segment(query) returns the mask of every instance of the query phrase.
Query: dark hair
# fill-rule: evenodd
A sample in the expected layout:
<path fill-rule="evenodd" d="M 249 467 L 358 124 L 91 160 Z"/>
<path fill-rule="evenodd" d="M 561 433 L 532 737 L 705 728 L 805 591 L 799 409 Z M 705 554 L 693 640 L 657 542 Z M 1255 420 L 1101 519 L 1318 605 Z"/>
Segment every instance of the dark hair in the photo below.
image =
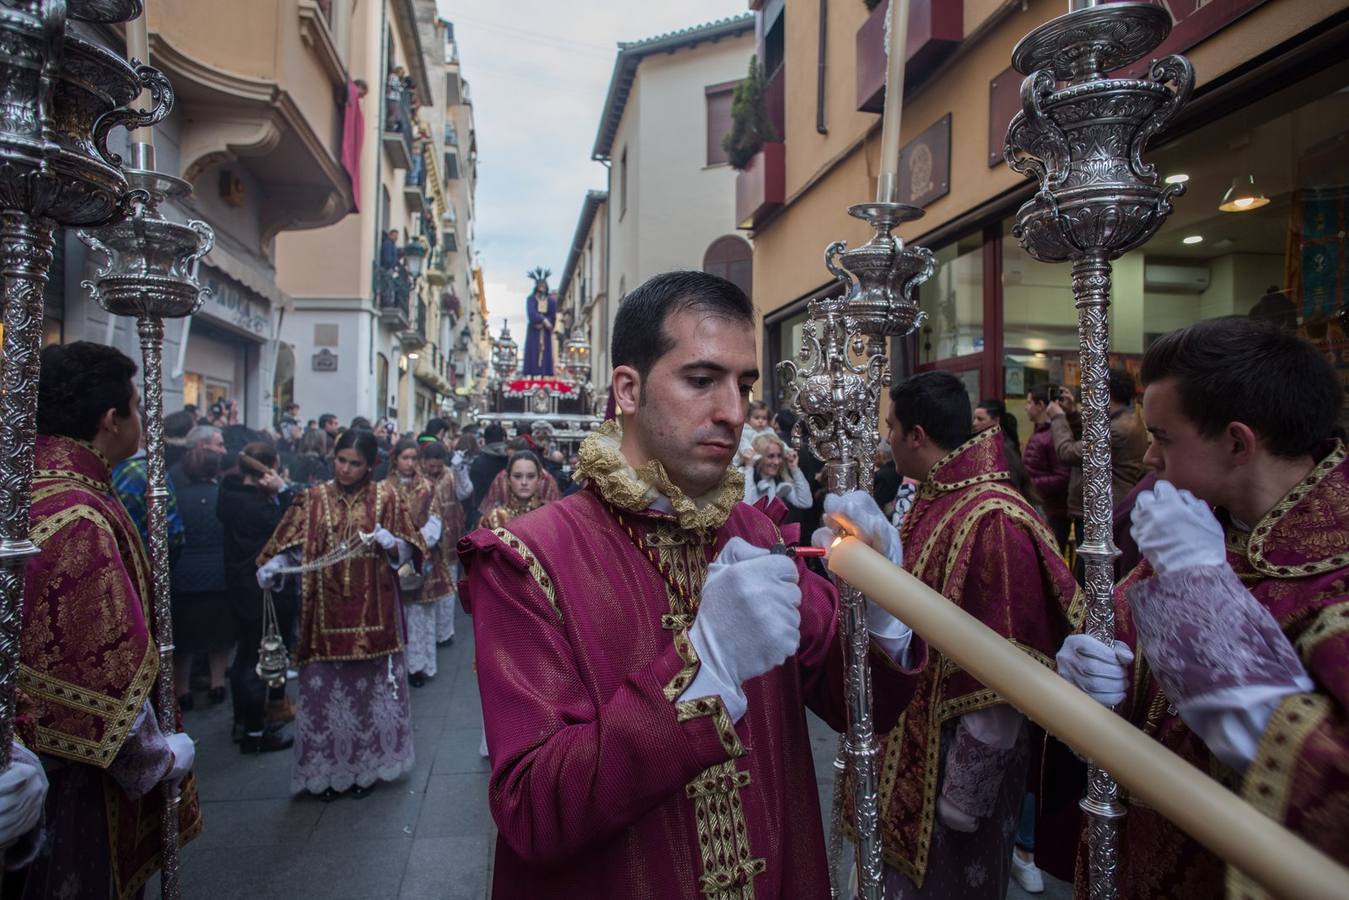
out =
<path fill-rule="evenodd" d="M 131 415 L 131 403 L 135 390 L 132 380 L 138 368 L 129 357 L 114 348 L 90 342 L 81 341 L 65 345 L 50 345 L 41 350 L 37 414 L 37 430 L 39 434 L 61 436 L 90 441 L 97 435 L 100 420 L 110 408 L 123 417 Z"/>
<path fill-rule="evenodd" d="M 541 478 L 544 471 L 543 465 L 540 459 L 533 451 L 527 450 L 520 450 L 511 454 L 505 470 L 508 478 L 511 470 L 515 463 L 522 461 L 528 461 L 533 463 Z"/>
<path fill-rule="evenodd" d="M 674 271 L 653 276 L 623 298 L 614 322 L 611 346 L 611 361 L 613 366 L 625 365 L 634 368 L 644 379 L 658 359 L 673 349 L 674 344 L 664 324 L 670 315 L 687 310 L 695 310 L 752 325 L 754 312 L 751 301 L 739 287 L 727 280 L 707 273 L 692 271 Z"/>
<path fill-rule="evenodd" d="M 278 451 L 272 446 L 264 442 L 251 442 L 243 447 L 240 452 L 241 456 L 247 457 L 260 463 L 268 468 L 276 469 L 279 461 Z"/>
<path fill-rule="evenodd" d="M 994 398 L 987 398 L 979 401 L 977 407 L 985 410 L 991 418 L 995 419 L 1002 429 L 1004 436 L 1010 440 L 1013 445 L 1019 446 L 1019 427 L 1016 418 L 1007 411 L 1005 403 L 1001 400 Z"/>
<path fill-rule="evenodd" d="M 320 415 L 317 421 L 318 428 L 325 428 L 328 423 L 338 421 L 338 417 L 334 414 L 330 413 L 325 413 Z"/>
<path fill-rule="evenodd" d="M 761 400 L 755 400 L 749 402 L 747 409 L 747 415 L 751 415 L 759 411 L 769 413 L 770 409 L 767 403 Z"/>
<path fill-rule="evenodd" d="M 394 463 L 402 453 L 408 450 L 419 451 L 419 444 L 415 439 L 401 438 L 394 447 L 391 454 L 391 459 Z"/>
<path fill-rule="evenodd" d="M 1108 371 L 1108 388 L 1111 401 L 1121 404 L 1132 404 L 1136 393 L 1136 384 L 1134 378 L 1127 370 L 1120 368 L 1113 368 Z"/>
<path fill-rule="evenodd" d="M 327 435 L 322 430 L 307 432 L 301 437 L 299 444 L 299 452 L 324 457 L 327 453 Z"/>
<path fill-rule="evenodd" d="M 369 431 L 373 432 L 373 426 L 369 419 L 361 416 L 357 416 L 351 421 L 350 429 L 355 430 Z"/>
<path fill-rule="evenodd" d="M 1343 389 L 1333 365 L 1311 343 L 1272 324 L 1240 317 L 1226 317 L 1200 322 L 1158 338 L 1145 353 L 1140 376 L 1145 387 L 1169 378 L 1176 378 L 1181 410 L 1206 438 L 1219 436 L 1231 422 L 1242 422 L 1253 429 L 1273 455 L 1292 459 L 1311 454 L 1335 432 L 1343 400 Z"/>
<path fill-rule="evenodd" d="M 894 415 L 906 431 L 920 425 L 935 444 L 945 450 L 951 450 L 968 440 L 971 433 L 972 412 L 968 395 L 962 381 L 950 372 L 930 371 L 912 376 L 893 386 L 890 392 Z"/>
<path fill-rule="evenodd" d="M 430 435 L 438 437 L 449 430 L 449 424 L 443 419 L 436 417 L 428 420 L 423 430 L 423 434 Z"/>
<path fill-rule="evenodd" d="M 431 441 L 420 444 L 419 449 L 419 458 L 422 460 L 434 460 L 447 461 L 449 458 L 449 452 L 447 447 L 442 443 L 438 441 Z"/>
<path fill-rule="evenodd" d="M 197 425 L 197 416 L 185 409 L 166 415 L 163 421 L 164 433 L 166 438 L 175 439 L 183 439 Z"/>
<path fill-rule="evenodd" d="M 506 438 L 505 430 L 502 426 L 496 423 L 489 423 L 483 431 L 483 438 L 486 443 L 493 443 L 504 442 Z"/>
<path fill-rule="evenodd" d="M 466 454 L 475 453 L 478 449 L 477 439 L 473 434 L 465 432 L 461 435 L 456 444 L 455 449 Z"/>
<path fill-rule="evenodd" d="M 1047 405 L 1050 401 L 1058 399 L 1058 390 L 1057 386 L 1049 383 L 1034 385 L 1027 394 L 1035 402 Z"/>
<path fill-rule="evenodd" d="M 790 410 L 784 409 L 778 411 L 774 417 L 777 429 L 785 433 L 790 433 L 797 422 L 798 418 L 796 414 Z"/>
<path fill-rule="evenodd" d="M 199 448 L 195 448 L 187 452 L 182 459 L 181 466 L 183 472 L 189 480 L 194 483 L 208 482 L 216 478 L 219 474 L 221 466 L 221 454 Z"/>
<path fill-rule="evenodd" d="M 301 405 L 294 401 L 288 402 L 285 407 L 285 411 L 288 412 L 292 410 L 298 410 Z"/>
<path fill-rule="evenodd" d="M 369 467 L 374 469 L 378 454 L 378 444 L 372 432 L 365 430 L 352 428 L 343 432 L 337 439 L 334 450 L 334 454 L 343 450 L 354 449 L 363 457 Z"/>

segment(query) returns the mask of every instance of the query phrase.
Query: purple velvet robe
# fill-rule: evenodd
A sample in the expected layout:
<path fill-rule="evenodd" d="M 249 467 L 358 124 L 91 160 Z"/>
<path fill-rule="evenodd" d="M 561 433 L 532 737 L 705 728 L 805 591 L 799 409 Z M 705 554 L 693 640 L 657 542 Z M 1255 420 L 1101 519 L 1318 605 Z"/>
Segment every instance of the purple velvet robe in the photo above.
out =
<path fill-rule="evenodd" d="M 550 293 L 541 310 L 538 296 L 532 293 L 526 301 L 528 324 L 521 363 L 521 373 L 526 376 L 554 376 L 554 344 L 557 321 L 557 304 L 556 295 Z"/>
<path fill-rule="evenodd" d="M 832 585 L 802 568 L 801 643 L 795 658 L 744 686 L 749 711 L 733 726 L 720 698 L 680 700 L 698 665 L 686 629 L 693 620 L 707 564 L 732 535 L 766 548 L 779 540 L 780 502 L 760 509 L 737 503 L 724 524 L 708 532 L 681 529 L 671 515 L 616 511 L 594 486 L 513 520 L 506 528 L 475 531 L 459 547 L 467 573 L 463 596 L 474 618 L 478 673 L 492 763 L 489 800 L 499 830 L 494 883 L 495 898 L 641 897 L 646 898 L 823 898 L 829 895 L 825 848 L 805 710 L 807 705 L 838 730 L 845 726 L 843 655 L 838 637 L 838 597 Z M 877 728 L 892 726 L 911 695 L 911 680 L 878 649 L 872 651 Z M 908 657 L 921 665 L 926 653 L 916 638 Z"/>

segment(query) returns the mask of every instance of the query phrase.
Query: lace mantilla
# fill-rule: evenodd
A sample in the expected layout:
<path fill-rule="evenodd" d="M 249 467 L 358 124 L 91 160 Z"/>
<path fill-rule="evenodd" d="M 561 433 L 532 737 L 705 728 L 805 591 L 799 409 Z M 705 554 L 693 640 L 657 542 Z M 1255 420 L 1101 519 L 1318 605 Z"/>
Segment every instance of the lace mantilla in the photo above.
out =
<path fill-rule="evenodd" d="M 726 522 L 734 505 L 744 497 L 744 478 L 736 468 L 728 468 L 718 485 L 706 494 L 696 498 L 690 498 L 671 482 L 662 464 L 655 459 L 634 470 L 621 452 L 622 427 L 616 420 L 609 420 L 582 441 L 575 478 L 593 483 L 604 500 L 614 506 L 633 512 L 644 511 L 661 495 L 669 499 L 681 528 L 715 530 Z"/>

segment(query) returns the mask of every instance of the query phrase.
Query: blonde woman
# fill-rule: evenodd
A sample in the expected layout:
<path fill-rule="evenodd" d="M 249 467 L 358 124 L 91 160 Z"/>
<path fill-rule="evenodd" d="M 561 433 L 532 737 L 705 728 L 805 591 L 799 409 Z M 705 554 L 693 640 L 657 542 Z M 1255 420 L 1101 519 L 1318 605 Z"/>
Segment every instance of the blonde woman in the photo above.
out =
<path fill-rule="evenodd" d="M 798 455 L 796 451 L 786 447 L 777 435 L 771 433 L 757 436 L 752 440 L 753 458 L 749 464 L 742 466 L 745 484 L 745 502 L 752 504 L 764 497 L 777 497 L 792 508 L 805 509 L 812 506 L 812 497 L 809 485 L 798 464 Z"/>

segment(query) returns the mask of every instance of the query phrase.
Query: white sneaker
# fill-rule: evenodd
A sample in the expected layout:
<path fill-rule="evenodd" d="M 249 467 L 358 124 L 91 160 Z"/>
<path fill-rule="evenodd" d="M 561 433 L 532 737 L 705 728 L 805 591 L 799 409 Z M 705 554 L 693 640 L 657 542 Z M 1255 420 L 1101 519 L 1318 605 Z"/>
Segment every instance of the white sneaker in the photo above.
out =
<path fill-rule="evenodd" d="M 1029 862 L 1023 860 L 1014 851 L 1011 860 L 1012 865 L 1011 872 L 1012 877 L 1022 889 L 1028 893 L 1036 894 L 1044 892 L 1044 883 L 1041 871 L 1033 861 Z"/>

